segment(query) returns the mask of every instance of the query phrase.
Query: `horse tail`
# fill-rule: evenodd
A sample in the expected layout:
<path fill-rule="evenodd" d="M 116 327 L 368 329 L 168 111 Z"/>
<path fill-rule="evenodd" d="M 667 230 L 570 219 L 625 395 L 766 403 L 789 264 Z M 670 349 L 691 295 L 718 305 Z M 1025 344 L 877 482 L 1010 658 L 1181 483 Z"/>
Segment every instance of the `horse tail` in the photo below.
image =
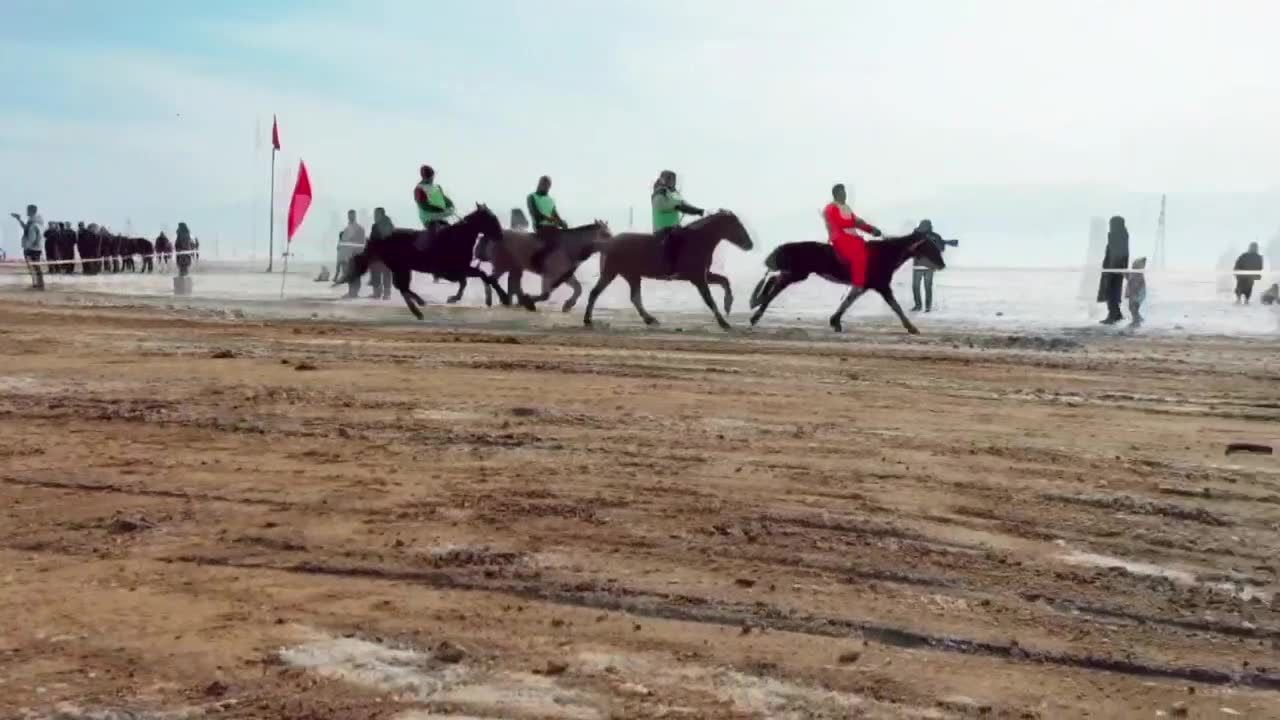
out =
<path fill-rule="evenodd" d="M 372 259 L 370 246 L 355 254 L 349 259 L 345 275 L 340 279 L 335 273 L 334 282 L 335 285 L 345 282 L 349 283 L 362 277 L 369 269 Z"/>
<path fill-rule="evenodd" d="M 777 273 L 773 270 L 769 270 L 761 279 L 755 287 L 751 295 L 749 306 L 754 309 L 759 306 L 761 298 L 767 296 L 770 291 L 772 291 L 773 285 L 776 281 Z"/>

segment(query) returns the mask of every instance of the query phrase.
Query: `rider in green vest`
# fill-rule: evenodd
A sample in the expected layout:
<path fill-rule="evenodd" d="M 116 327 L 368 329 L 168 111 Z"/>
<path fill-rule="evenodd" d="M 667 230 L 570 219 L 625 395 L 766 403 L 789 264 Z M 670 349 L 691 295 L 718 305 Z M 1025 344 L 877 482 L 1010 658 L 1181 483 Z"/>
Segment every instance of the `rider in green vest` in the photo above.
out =
<path fill-rule="evenodd" d="M 440 229 L 447 226 L 447 218 L 454 213 L 454 203 L 434 180 L 434 170 L 428 164 L 420 167 L 421 181 L 415 186 L 414 197 L 420 220 L 424 226 L 426 238 L 425 244 L 429 245 L 431 240 Z"/>
<path fill-rule="evenodd" d="M 673 171 L 664 169 L 655 183 L 651 197 L 653 234 L 662 244 L 662 252 L 666 275 L 675 275 L 680 246 L 681 234 L 678 232 L 683 215 L 703 216 L 705 211 L 685 202 L 677 189 L 677 177 Z"/>
<path fill-rule="evenodd" d="M 527 196 L 526 203 L 535 233 L 542 242 L 542 246 L 532 259 L 533 267 L 540 267 L 542 259 L 554 249 L 554 243 L 559 230 L 567 229 L 567 223 L 560 217 L 554 200 L 549 194 L 552 182 L 548 176 L 541 176 L 535 191 Z"/>

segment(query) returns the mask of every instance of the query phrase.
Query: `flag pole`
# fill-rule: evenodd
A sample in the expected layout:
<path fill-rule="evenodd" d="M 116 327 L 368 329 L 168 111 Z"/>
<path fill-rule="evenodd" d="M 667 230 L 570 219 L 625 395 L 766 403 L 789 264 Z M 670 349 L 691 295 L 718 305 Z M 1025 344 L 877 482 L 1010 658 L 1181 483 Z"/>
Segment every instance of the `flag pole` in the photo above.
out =
<path fill-rule="evenodd" d="M 281 287 L 280 294 L 281 299 L 284 299 L 285 295 L 285 282 L 287 278 L 288 264 L 290 253 L 288 249 L 289 245 L 287 243 L 283 262 Z"/>
<path fill-rule="evenodd" d="M 274 249 L 273 236 L 274 238 L 274 189 L 275 163 L 277 150 L 274 146 L 274 139 L 271 160 L 271 181 L 270 194 L 269 225 L 269 253 L 268 266 L 264 272 L 270 273 L 273 271 Z"/>

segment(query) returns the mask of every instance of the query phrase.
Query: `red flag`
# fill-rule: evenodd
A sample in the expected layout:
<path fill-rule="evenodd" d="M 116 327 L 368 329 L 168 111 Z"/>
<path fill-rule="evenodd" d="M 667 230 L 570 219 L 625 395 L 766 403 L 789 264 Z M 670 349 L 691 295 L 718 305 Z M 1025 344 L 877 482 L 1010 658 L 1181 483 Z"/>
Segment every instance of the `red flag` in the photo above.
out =
<path fill-rule="evenodd" d="M 281 149 L 281 145 L 279 136 L 278 123 L 276 118 L 273 114 L 272 140 L 273 146 L 273 150 L 277 151 Z"/>
<path fill-rule="evenodd" d="M 312 200 L 312 190 L 305 164 L 300 160 L 298 178 L 290 202 L 289 208 L 287 233 L 289 243 L 303 221 Z"/>

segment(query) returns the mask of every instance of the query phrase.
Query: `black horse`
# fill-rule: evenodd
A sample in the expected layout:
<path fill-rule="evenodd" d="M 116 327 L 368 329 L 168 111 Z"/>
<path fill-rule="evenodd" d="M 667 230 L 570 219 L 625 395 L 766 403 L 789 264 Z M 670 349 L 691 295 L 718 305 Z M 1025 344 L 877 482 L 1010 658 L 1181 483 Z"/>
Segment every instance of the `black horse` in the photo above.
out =
<path fill-rule="evenodd" d="M 458 283 L 459 288 L 456 294 L 447 299 L 449 303 L 457 302 L 463 294 L 469 277 L 478 277 L 497 294 L 503 305 L 510 304 L 510 298 L 491 276 L 473 264 L 476 243 L 480 237 L 501 238 L 502 228 L 497 216 L 484 205 L 478 204 L 476 209 L 454 224 L 438 231 L 424 250 L 418 246 L 425 232 L 419 230 L 396 228 L 387 235 L 369 240 L 365 249 L 352 258 L 348 274 L 341 279 L 346 282 L 358 279 L 366 273 L 374 260 L 381 261 L 391 272 L 393 285 L 401 294 L 411 312 L 420 320 L 424 317 L 419 308 L 426 302 L 409 288 L 413 271 L 417 271 Z"/>
<path fill-rule="evenodd" d="M 832 245 L 819 242 L 798 242 L 780 245 L 764 260 L 768 271 L 753 291 L 750 304 L 755 310 L 750 322 L 756 325 L 772 301 L 787 287 L 816 274 L 836 284 L 851 285 L 850 269 L 836 254 Z M 834 331 L 842 331 L 841 318 L 856 299 L 867 290 L 877 291 L 896 314 L 909 333 L 918 334 L 919 330 L 911 323 L 894 296 L 891 286 L 893 273 L 909 259 L 918 258 L 927 267 L 937 270 L 946 268 L 941 253 L 935 244 L 929 241 L 925 233 L 917 231 L 906 236 L 867 243 L 867 287 L 851 289 L 829 321 Z"/>

